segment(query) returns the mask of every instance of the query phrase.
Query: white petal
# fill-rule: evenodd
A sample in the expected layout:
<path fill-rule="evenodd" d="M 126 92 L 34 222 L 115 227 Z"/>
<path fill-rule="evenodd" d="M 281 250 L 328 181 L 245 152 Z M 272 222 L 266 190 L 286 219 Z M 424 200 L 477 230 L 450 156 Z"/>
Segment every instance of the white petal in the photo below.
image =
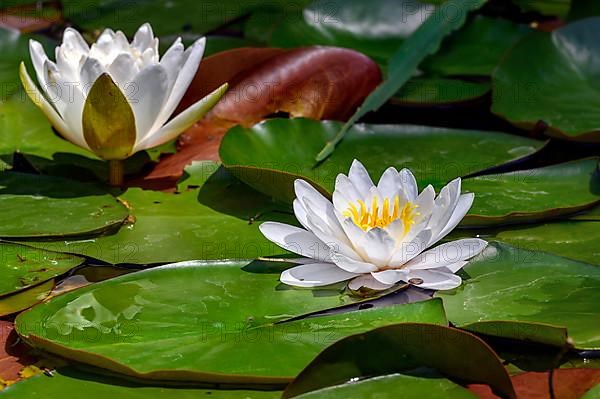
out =
<path fill-rule="evenodd" d="M 452 181 L 444 187 L 443 187 L 435 201 L 435 203 L 429 225 L 432 231 L 432 241 L 437 240 L 442 230 L 447 224 L 453 214 L 458 202 L 460 195 L 461 179 L 457 178 Z"/>
<path fill-rule="evenodd" d="M 45 91 L 46 89 L 46 82 L 44 78 L 44 66 L 45 62 L 49 60 L 41 44 L 37 40 L 29 39 L 29 49 L 30 55 L 34 69 L 35 70 L 39 86 Z"/>
<path fill-rule="evenodd" d="M 394 270 L 388 270 L 377 272 L 371 273 L 372 277 L 381 283 L 388 285 L 392 285 L 398 282 L 406 279 L 407 272 L 403 270 L 398 270 L 392 269 Z"/>
<path fill-rule="evenodd" d="M 412 240 L 401 243 L 396 249 L 387 266 L 398 268 L 402 267 L 404 264 L 418 255 L 426 249 L 431 236 L 431 232 L 429 229 L 425 229 L 416 235 Z"/>
<path fill-rule="evenodd" d="M 354 259 L 360 259 L 360 257 L 354 250 L 351 243 L 341 228 L 336 220 L 330 220 L 330 218 L 335 218 L 335 216 L 326 216 L 326 220 L 322 219 L 311 210 L 314 208 L 310 205 L 311 201 L 305 198 L 307 204 L 304 208 L 306 211 L 306 217 L 307 229 L 313 233 L 334 251 L 339 252 Z"/>
<path fill-rule="evenodd" d="M 324 243 L 313 233 L 297 227 L 276 222 L 264 222 L 258 227 L 265 237 L 279 246 L 291 252 L 307 257 L 326 262 L 331 262 L 330 252 L 330 248 Z"/>
<path fill-rule="evenodd" d="M 164 123 L 169 118 L 176 108 L 194 78 L 200 64 L 204 52 L 206 40 L 204 37 L 196 41 L 192 46 L 187 49 L 182 57 L 183 64 L 175 81 L 163 109 L 157 118 L 158 127 Z"/>
<path fill-rule="evenodd" d="M 150 130 L 154 124 L 156 116 L 158 115 L 165 101 L 167 85 L 167 73 L 162 65 L 157 64 L 144 68 L 135 78 L 130 85 L 134 91 L 127 97 L 135 116 L 136 132 L 136 142 L 142 141 L 148 134 L 154 133 Z M 126 87 L 120 89 L 125 93 L 127 93 Z"/>
<path fill-rule="evenodd" d="M 435 191 L 432 185 L 428 185 L 413 201 L 416 206 L 416 210 L 419 214 L 415 219 L 415 223 L 418 224 L 424 221 L 428 221 L 431 216 L 434 207 L 435 199 Z"/>
<path fill-rule="evenodd" d="M 331 261 L 333 262 L 341 268 L 349 272 L 354 273 L 367 273 L 372 272 L 378 270 L 377 266 L 369 263 L 355 260 L 340 253 L 333 252 L 331 255 Z"/>
<path fill-rule="evenodd" d="M 307 212 L 303 205 L 302 205 L 298 199 L 294 199 L 293 204 L 293 208 L 295 216 L 302 226 L 308 230 L 310 230 L 309 226 L 308 228 Z"/>
<path fill-rule="evenodd" d="M 324 286 L 348 280 L 358 275 L 354 273 L 349 273 L 330 263 L 313 263 L 294 267 L 283 272 L 280 277 L 280 281 L 285 284 L 301 287 L 313 287 Z"/>
<path fill-rule="evenodd" d="M 71 130 L 57 112 L 44 97 L 32 80 L 27 71 L 24 63 L 21 62 L 19 72 L 20 78 L 25 88 L 28 95 L 37 107 L 41 109 L 50 122 L 59 132 L 64 138 L 83 148 L 89 150 L 89 145 L 88 147 L 84 140 L 82 143 L 77 134 Z"/>
<path fill-rule="evenodd" d="M 468 193 L 460 196 L 457 204 L 452 215 L 444 228 L 443 228 L 435 239 L 435 242 L 430 243 L 430 245 L 438 241 L 443 238 L 451 232 L 460 222 L 465 216 L 467 214 L 473 203 L 474 197 L 474 193 Z"/>
<path fill-rule="evenodd" d="M 106 72 L 100 61 L 92 57 L 87 57 L 84 61 L 80 73 L 80 82 L 82 86 L 81 89 L 86 98 L 89 93 L 94 83 L 99 77 L 102 74 Z"/>
<path fill-rule="evenodd" d="M 149 23 L 145 23 L 140 26 L 135 34 L 132 42 L 132 46 L 138 48 L 142 52 L 148 48 L 153 48 L 154 42 L 153 44 L 154 36 L 153 31 L 151 26 Z"/>
<path fill-rule="evenodd" d="M 435 270 L 416 270 L 409 273 L 405 281 L 420 288 L 436 290 L 447 290 L 455 288 L 461 285 L 462 280 L 457 274 L 447 273 Z"/>
<path fill-rule="evenodd" d="M 384 198 L 388 198 L 393 201 L 396 196 L 398 196 L 401 204 L 405 203 L 409 200 L 408 196 L 405 192 L 401 177 L 396 169 L 391 167 L 384 172 L 379 181 L 377 187 L 380 194 Z"/>
<path fill-rule="evenodd" d="M 455 273 L 461 269 L 467 264 L 470 262 L 467 260 L 465 261 L 460 261 L 446 266 L 437 270 L 446 272 L 451 273 Z"/>
<path fill-rule="evenodd" d="M 382 228 L 372 228 L 364 235 L 360 243 L 366 256 L 365 260 L 380 267 L 387 266 L 390 259 L 396 247 L 396 239 L 392 238 L 386 230 Z"/>
<path fill-rule="evenodd" d="M 399 173 L 400 180 L 402 184 L 405 193 L 409 201 L 414 201 L 418 194 L 418 188 L 416 180 L 412 173 L 409 169 L 403 168 Z"/>
<path fill-rule="evenodd" d="M 358 291 L 362 288 L 366 288 L 371 290 L 382 291 L 391 288 L 395 284 L 386 284 L 382 283 L 374 278 L 371 274 L 363 274 L 351 280 L 348 284 L 348 288 L 354 291 Z"/>
<path fill-rule="evenodd" d="M 487 246 L 487 242 L 477 238 L 472 238 L 468 239 L 463 239 L 445 243 L 434 248 L 427 250 L 411 260 L 410 262 L 406 263 L 404 267 L 411 270 L 422 269 L 429 269 L 443 267 L 447 267 L 458 262 L 469 259 L 478 254 Z"/>
<path fill-rule="evenodd" d="M 76 61 L 79 62 L 79 58 L 80 56 L 88 53 L 90 49 L 87 43 L 78 31 L 70 27 L 65 29 L 63 35 L 61 48 L 62 46 L 68 54 L 72 54 L 76 56 Z"/>
<path fill-rule="evenodd" d="M 228 86 L 227 83 L 218 88 L 201 100 L 197 102 L 178 115 L 157 131 L 147 136 L 143 140 L 136 144 L 134 151 L 138 151 L 144 149 L 151 148 L 165 143 L 176 138 L 180 134 L 189 128 L 202 118 L 207 112 L 211 110 L 227 90 Z"/>
<path fill-rule="evenodd" d="M 326 219 L 328 210 L 333 210 L 333 204 L 319 192 L 311 185 L 307 182 L 297 178 L 294 182 L 294 188 L 296 196 L 302 203 L 306 199 L 311 201 L 313 205 L 312 209 L 317 215 L 323 219 Z"/>
<path fill-rule="evenodd" d="M 339 212 L 343 212 L 347 210 L 351 203 L 355 204 L 359 200 L 364 200 L 369 191 L 362 193 L 357 190 L 357 189 L 347 176 L 339 173 L 336 178 L 335 189 L 332 197 L 334 206 Z"/>
<path fill-rule="evenodd" d="M 362 163 L 355 159 L 352 163 L 348 175 L 349 180 L 350 180 L 359 192 L 366 196 L 370 191 L 371 187 L 374 187 L 374 184 L 368 173 L 366 169 L 362 164 Z"/>
<path fill-rule="evenodd" d="M 121 88 L 124 92 L 128 91 L 126 86 L 131 83 L 138 71 L 133 56 L 129 53 L 121 53 L 116 57 L 112 63 L 108 68 L 108 72 L 117 86 Z"/>

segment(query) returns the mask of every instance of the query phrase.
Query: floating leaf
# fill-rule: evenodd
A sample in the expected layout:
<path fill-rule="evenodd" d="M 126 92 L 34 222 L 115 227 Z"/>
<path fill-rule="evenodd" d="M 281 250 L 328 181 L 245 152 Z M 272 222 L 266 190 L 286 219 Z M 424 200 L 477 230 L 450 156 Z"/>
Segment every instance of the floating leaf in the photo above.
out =
<path fill-rule="evenodd" d="M 305 179 L 324 193 L 331 193 L 337 173 L 347 173 L 353 159 L 359 159 L 370 172 L 373 179 L 378 179 L 385 169 L 392 165 L 398 168 L 411 168 L 422 188 L 429 184 L 439 187 L 455 177 L 468 175 L 533 153 L 542 146 L 543 142 L 501 133 L 402 125 L 357 125 L 350 130 L 347 138 L 329 159 L 314 168 L 313 156 L 316 151 L 337 133 L 342 124 L 331 122 L 320 122 L 303 119 L 272 119 L 249 128 L 235 127 L 227 133 L 219 150 L 224 165 L 243 181 L 264 193 L 290 203 L 295 196 L 293 192 L 293 181 L 297 178 Z M 294 151 L 281 151 L 289 146 L 290 142 L 294 142 Z"/>
<path fill-rule="evenodd" d="M 441 302 L 436 300 L 403 305 L 282 322 L 300 315 L 349 303 L 356 299 L 340 295 L 340 289 L 300 290 L 283 286 L 279 281 L 280 267 L 273 268 L 273 262 L 223 262 L 217 263 L 188 262 L 184 264 L 164 266 L 122 276 L 61 295 L 19 316 L 16 322 L 18 333 L 33 346 L 74 360 L 132 376 L 154 379 L 232 383 L 247 382 L 281 384 L 289 381 L 323 348 L 342 337 L 392 323 L 411 321 L 446 324 Z"/>
<path fill-rule="evenodd" d="M 9 321 L 0 320 L 0 396 L 2 392 L 1 387 L 2 381 L 11 382 L 20 379 L 19 373 L 25 366 L 33 364 L 36 361 L 28 354 L 29 349 L 19 338 L 14 329 L 13 323 Z"/>
<path fill-rule="evenodd" d="M 523 11 L 530 12 L 538 12 L 545 15 L 556 16 L 562 17 L 566 16 L 569 11 L 571 4 L 573 0 L 516 0 L 512 0 L 512 2 L 519 6 Z M 574 0 L 576 2 L 579 0 Z"/>
<path fill-rule="evenodd" d="M 4 296 L 0 298 L 0 317 L 13 314 L 29 308 L 45 299 L 49 296 L 55 285 L 55 280 L 48 280 L 48 281 L 8 296 Z"/>
<path fill-rule="evenodd" d="M 281 209 L 268 198 L 244 185 L 237 183 L 234 177 L 220 175 L 212 176 L 218 166 L 213 163 L 205 163 L 196 168 L 188 169 L 193 174 L 188 183 L 184 181 L 181 186 L 183 192 L 169 193 L 131 188 L 119 197 L 131 210 L 130 222 L 116 233 L 92 238 L 55 241 L 28 241 L 27 244 L 40 248 L 79 254 L 114 264 L 124 263 L 145 265 L 199 259 L 250 259 L 283 253 L 281 249 L 266 239 L 259 230 L 257 221 L 268 220 L 279 220 L 293 224 L 296 220 L 290 215 L 273 212 Z M 219 199 L 220 192 L 231 197 Z M 244 204 L 234 203 L 245 197 Z"/>
<path fill-rule="evenodd" d="M 448 105 L 477 100 L 487 94 L 492 89 L 489 83 L 472 82 L 456 79 L 441 78 L 419 77 L 408 81 L 397 94 L 389 100 L 392 104 L 405 105 L 420 105 L 424 106 L 441 105 Z"/>
<path fill-rule="evenodd" d="M 295 397 L 299 399 L 309 399 L 313 398 L 324 399 L 353 398 L 362 398 L 395 399 L 401 391 L 403 399 L 419 399 L 425 396 L 440 399 L 476 399 L 477 397 L 466 389 L 442 377 L 428 376 L 417 376 L 398 374 L 392 374 L 379 377 L 369 378 L 368 379 L 346 384 L 329 387 L 306 393 Z"/>
<path fill-rule="evenodd" d="M 489 76 L 507 51 L 520 39 L 532 30 L 525 25 L 520 25 L 503 19 L 480 16 L 476 16 L 462 28 L 444 41 L 440 50 L 426 59 L 420 67 L 422 70 L 443 75 L 474 75 Z"/>
<path fill-rule="evenodd" d="M 539 342 L 540 338 L 556 336 L 555 327 L 566 327 L 573 344 L 578 348 L 599 348 L 600 344 L 596 327 L 600 321 L 600 311 L 597 304 L 600 299 L 600 268 L 592 265 L 544 253 L 515 248 L 501 243 L 491 243 L 482 254 L 473 260 L 463 269 L 467 276 L 462 286 L 454 291 L 438 292 L 434 296 L 442 298 L 450 321 L 457 326 L 468 330 L 475 329 L 482 323 L 501 322 L 495 332 L 492 324 L 487 326 L 485 334 L 509 338 L 526 339 Z M 529 334 L 522 328 L 508 328 L 507 322 L 526 322 L 537 323 L 532 325 Z M 550 325 L 547 335 L 543 330 L 543 324 Z"/>
<path fill-rule="evenodd" d="M 181 175 L 183 168 L 194 160 L 204 159 L 217 160 L 219 146 L 223 136 L 234 125 L 251 126 L 272 114 L 285 112 L 295 117 L 301 116 L 316 119 L 330 119 L 343 120 L 348 117 L 381 80 L 380 72 L 376 64 L 363 55 L 350 50 L 334 48 L 305 48 L 285 52 L 275 49 L 241 49 L 214 56 L 214 61 L 201 70 L 182 103 L 192 102 L 215 84 L 217 79 L 230 79 L 231 88 L 211 111 L 206 118 L 182 135 L 179 142 L 179 152 L 164 159 L 146 179 L 156 179 Z M 215 76 L 206 83 L 201 83 L 207 72 L 218 68 L 222 71 L 210 75 Z M 249 69 L 239 67 L 249 63 Z"/>
<path fill-rule="evenodd" d="M 516 398 L 509 376 L 498 357 L 485 343 L 472 334 L 457 329 L 431 324 L 404 323 L 378 328 L 364 333 L 351 336 L 337 342 L 318 355 L 285 390 L 283 397 L 290 398 L 311 391 L 357 379 L 417 369 L 424 367 L 434 369 L 447 377 L 471 383 L 482 383 L 490 385 L 495 391 L 507 398 Z"/>
<path fill-rule="evenodd" d="M 596 369 L 558 369 L 552 371 L 552 378 L 550 379 L 550 372 L 529 372 L 512 376 L 511 379 L 517 393 L 517 397 L 531 399 L 546 399 L 551 397 L 560 398 L 576 398 L 587 399 L 598 398 L 590 395 L 590 388 L 595 384 L 600 384 L 600 370 Z M 479 386 L 471 386 L 470 389 L 476 393 L 479 398 L 484 399 L 497 399 L 497 396 L 493 395 L 487 387 Z M 549 393 L 549 384 L 551 380 L 553 395 Z M 588 394 L 584 395 L 587 390 Z"/>
<path fill-rule="evenodd" d="M 344 137 L 352 125 L 368 112 L 376 110 L 392 97 L 414 74 L 424 58 L 438 50 L 443 39 L 453 31 L 462 26 L 466 19 L 468 12 L 475 10 L 485 4 L 487 0 L 457 0 L 440 5 L 426 20 L 398 49 L 392 56 L 389 63 L 389 71 L 387 79 L 372 92 L 347 122 L 340 129 L 335 136 L 330 140 L 326 144 L 316 156 L 316 161 L 320 162 L 331 155 L 335 147 Z"/>
<path fill-rule="evenodd" d="M 13 293 L 26 289 L 63 274 L 83 263 L 84 259 L 76 256 L 46 251 L 25 246 L 8 243 L 0 243 L 0 273 L 3 277 L 0 281 L 0 298 Z"/>
<path fill-rule="evenodd" d="M 200 397 L 208 397 L 212 399 L 279 399 L 281 391 L 255 391 L 239 389 L 204 389 L 194 388 L 149 386 L 134 382 L 93 374 L 72 368 L 55 370 L 51 377 L 44 375 L 38 375 L 11 386 L 0 392 L 0 398 L 16 398 L 43 399 L 59 397 L 67 397 L 71 399 L 100 399 L 110 397 L 122 399 L 170 399 L 174 397 L 181 399 L 196 399 Z"/>
<path fill-rule="evenodd" d="M 600 265 L 600 248 L 597 244 L 600 239 L 600 223 L 596 221 L 588 222 L 564 221 L 566 222 L 547 224 L 538 226 L 524 227 L 501 231 L 495 236 L 499 240 L 514 246 L 536 251 L 542 251 L 596 265 Z"/>
<path fill-rule="evenodd" d="M 217 2 L 207 2 L 199 5 L 196 0 L 171 0 L 168 4 L 161 0 L 108 0 L 99 4 L 95 2 L 83 2 L 76 0 L 62 0 L 65 17 L 77 25 L 88 30 L 93 30 L 105 27 L 118 27 L 127 34 L 133 35 L 139 26 L 146 22 L 150 22 L 159 36 L 188 32 L 199 34 L 204 34 L 214 30 L 222 25 L 230 23 L 263 6 L 270 6 L 279 8 L 285 11 L 291 11 L 301 9 L 310 0 L 301 0 L 293 2 L 282 0 L 259 0 L 243 3 L 233 0 L 224 0 Z"/>
<path fill-rule="evenodd" d="M 492 111 L 519 127 L 530 129 L 540 121 L 548 125 L 547 134 L 551 136 L 570 140 L 600 142 L 600 117 L 597 110 L 600 105 L 600 97 L 598 93 L 598 73 L 600 62 L 600 47 L 597 38 L 600 33 L 600 16 L 575 22 L 549 33 L 535 32 L 527 36 L 514 47 L 493 74 L 493 100 Z"/>
<path fill-rule="evenodd" d="M 44 176 L 4 171 L 0 173 L 0 209 L 3 214 L 3 221 L 0 225 L 0 237 L 13 239 L 18 238 L 67 237 L 98 234 L 119 227 L 128 216 L 128 210 L 115 198 L 93 185 L 56 177 Z"/>
<path fill-rule="evenodd" d="M 510 224 L 543 220 L 567 214 L 572 214 L 597 204 L 600 199 L 600 174 L 598 170 L 598 158 L 591 158 L 536 169 L 524 170 L 495 175 L 486 175 L 463 180 L 462 191 L 475 193 L 475 200 L 469 213 L 461 223 L 465 226 L 487 226 L 501 224 Z"/>
<path fill-rule="evenodd" d="M 414 0 L 374 0 L 367 2 L 359 0 L 319 0 L 312 3 L 300 13 L 288 13 L 281 18 L 273 20 L 279 23 L 270 36 L 270 46 L 288 48 L 312 45 L 323 45 L 349 48 L 362 52 L 381 64 L 385 65 L 400 43 L 411 35 L 436 8 L 432 5 Z M 265 28 L 265 20 L 255 19 L 254 26 L 246 24 L 246 29 L 257 31 Z M 268 17 L 273 18 L 272 12 Z"/>

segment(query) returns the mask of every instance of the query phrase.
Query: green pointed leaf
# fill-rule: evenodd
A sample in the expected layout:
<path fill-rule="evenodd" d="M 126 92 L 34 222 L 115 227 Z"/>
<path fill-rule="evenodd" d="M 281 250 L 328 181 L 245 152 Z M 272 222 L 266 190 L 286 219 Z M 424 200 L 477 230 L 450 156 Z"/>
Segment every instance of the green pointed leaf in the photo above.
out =
<path fill-rule="evenodd" d="M 598 158 L 591 158 L 541 168 L 518 171 L 495 175 L 487 175 L 465 179 L 462 185 L 462 191 L 476 193 L 473 205 L 465 219 L 461 222 L 461 226 L 486 226 L 537 221 L 574 213 L 593 206 L 600 201 L 600 174 L 598 170 Z"/>
<path fill-rule="evenodd" d="M 17 313 L 26 309 L 42 301 L 48 297 L 54 288 L 56 282 L 52 279 L 40 284 L 8 296 L 0 297 L 0 317 Z"/>
<path fill-rule="evenodd" d="M 220 156 L 224 165 L 243 181 L 269 196 L 291 203 L 295 196 L 293 192 L 293 181 L 297 178 L 305 179 L 324 193 L 331 193 L 337 174 L 342 173 L 347 174 L 353 159 L 359 159 L 370 172 L 373 179 L 378 179 L 387 167 L 408 168 L 414 173 L 421 188 L 430 183 L 439 188 L 453 178 L 466 175 L 532 154 L 543 146 L 543 142 L 501 133 L 403 125 L 357 125 L 349 131 L 348 136 L 331 157 L 313 169 L 313 157 L 315 151 L 336 134 L 341 124 L 334 122 L 321 122 L 304 119 L 272 119 L 249 128 L 235 127 L 225 135 L 220 148 Z M 281 151 L 288 148 L 290 142 L 294 142 L 294 151 Z"/>
<path fill-rule="evenodd" d="M 475 399 L 478 397 L 468 390 L 442 377 L 436 376 L 418 376 L 398 374 L 392 374 L 379 377 L 370 378 L 356 382 L 329 387 L 306 393 L 295 397 L 299 399 L 323 399 L 358 398 L 396 399 L 401 391 L 403 399 L 420 399 L 424 397 L 429 397 L 439 399 Z"/>
<path fill-rule="evenodd" d="M 547 135 L 570 140 L 600 142 L 600 114 L 596 111 L 600 106 L 599 84 L 598 73 L 600 66 L 600 45 L 597 38 L 600 34 L 600 16 L 578 21 L 555 30 L 551 33 L 535 32 L 527 36 L 512 49 L 495 71 L 493 78 L 493 100 L 492 111 L 515 125 L 529 129 L 541 121 L 548 125 Z"/>
<path fill-rule="evenodd" d="M 300 290 L 285 286 L 278 281 L 281 268 L 274 268 L 273 262 L 247 262 L 192 262 L 155 268 L 115 278 L 59 296 L 19 316 L 16 322 L 17 332 L 33 346 L 71 359 L 131 376 L 153 379 L 235 383 L 246 382 L 277 384 L 288 382 L 316 355 L 329 344 L 348 335 L 369 330 L 374 327 L 407 321 L 446 324 L 441 302 L 436 300 L 305 319 L 281 323 L 297 316 L 353 302 L 355 298 L 340 294 L 340 289 Z"/>
<path fill-rule="evenodd" d="M 558 328 L 565 327 L 574 347 L 592 349 L 600 348 L 600 340 L 597 333 L 597 326 L 600 321 L 600 310 L 597 305 L 600 298 L 600 267 L 540 252 L 524 250 L 500 243 L 491 243 L 482 253 L 463 268 L 465 278 L 462 286 L 453 291 L 437 291 L 435 296 L 443 299 L 449 320 L 458 327 L 500 337 L 511 338 L 564 346 L 564 342 L 556 342 Z M 531 323 L 529 332 L 521 323 Z M 511 322 L 515 322 L 514 328 L 509 327 Z M 483 327 L 481 323 L 490 323 Z"/>
<path fill-rule="evenodd" d="M 128 100 L 120 89 L 108 74 L 104 73 L 94 82 L 86 99 L 82 117 L 83 132 L 86 141 L 94 153 L 104 159 L 123 159 L 130 156 L 136 141 L 136 124 L 134 114 Z"/>
<path fill-rule="evenodd" d="M 63 368 L 53 372 L 51 376 L 40 374 L 10 386 L 0 391 L 0 398 L 14 398 L 43 399 L 65 397 L 72 399 L 103 399 L 107 398 L 130 399 L 196 399 L 200 398 L 221 399 L 279 399 L 281 391 L 257 391 L 238 389 L 204 389 L 189 387 L 173 387 L 149 386 L 134 382 L 89 373 L 73 368 Z"/>
<path fill-rule="evenodd" d="M 403 323 L 377 328 L 367 332 L 350 336 L 335 343 L 319 354 L 297 377 L 285 390 L 283 397 L 289 398 L 318 389 L 364 378 L 424 368 L 434 369 L 447 377 L 466 383 L 489 384 L 497 394 L 507 398 L 516 398 L 509 376 L 500 360 L 490 347 L 474 335 L 460 330 L 439 325 L 415 323 Z"/>
<path fill-rule="evenodd" d="M 3 221 L 0 225 L 0 237 L 13 239 L 26 238 L 70 237 L 99 234 L 118 227 L 128 218 L 128 211 L 124 205 L 111 195 L 93 185 L 56 177 L 44 176 L 4 171 L 0 173 L 0 210 L 3 215 Z"/>
<path fill-rule="evenodd" d="M 536 226 L 526 226 L 509 230 L 503 230 L 496 235 L 497 239 L 517 247 L 537 251 L 542 251 L 596 265 L 600 265 L 600 246 L 597 245 L 600 240 L 600 222 L 596 221 L 566 221 L 564 222 L 547 224 Z"/>
<path fill-rule="evenodd" d="M 20 245 L 8 243 L 0 243 L 0 275 L 2 275 L 0 282 L 0 298 L 13 293 L 26 289 L 63 274 L 72 269 L 82 264 L 84 259 L 73 255 L 51 252 Z"/>

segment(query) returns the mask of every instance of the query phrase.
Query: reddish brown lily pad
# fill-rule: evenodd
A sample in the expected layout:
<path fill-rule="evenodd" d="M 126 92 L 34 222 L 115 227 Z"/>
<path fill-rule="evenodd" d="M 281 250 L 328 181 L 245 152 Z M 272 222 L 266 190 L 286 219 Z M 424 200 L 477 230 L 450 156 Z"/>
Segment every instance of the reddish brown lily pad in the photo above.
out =
<path fill-rule="evenodd" d="M 29 347 L 19 340 L 18 336 L 14 330 L 14 325 L 11 321 L 0 320 L 0 386 L 2 382 L 12 382 L 20 380 L 20 371 L 26 366 L 34 364 L 36 360 L 28 354 Z"/>
<path fill-rule="evenodd" d="M 600 382 L 600 369 L 560 369 L 554 370 L 553 381 L 553 390 L 555 399 L 579 399 L 590 389 Z M 510 377 L 518 397 L 518 399 L 547 399 L 551 398 L 549 388 L 549 372 L 528 372 Z M 493 394 L 487 385 L 470 385 L 469 389 L 482 399 L 496 399 L 500 397 Z"/>

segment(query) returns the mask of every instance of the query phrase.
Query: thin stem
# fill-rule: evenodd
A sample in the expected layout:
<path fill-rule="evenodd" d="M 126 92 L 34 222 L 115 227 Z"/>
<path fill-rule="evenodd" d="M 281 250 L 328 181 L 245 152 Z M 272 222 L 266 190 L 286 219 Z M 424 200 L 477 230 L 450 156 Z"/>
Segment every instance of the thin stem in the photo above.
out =
<path fill-rule="evenodd" d="M 121 160 L 109 160 L 109 185 L 116 187 L 122 187 L 124 180 L 124 162 Z"/>

